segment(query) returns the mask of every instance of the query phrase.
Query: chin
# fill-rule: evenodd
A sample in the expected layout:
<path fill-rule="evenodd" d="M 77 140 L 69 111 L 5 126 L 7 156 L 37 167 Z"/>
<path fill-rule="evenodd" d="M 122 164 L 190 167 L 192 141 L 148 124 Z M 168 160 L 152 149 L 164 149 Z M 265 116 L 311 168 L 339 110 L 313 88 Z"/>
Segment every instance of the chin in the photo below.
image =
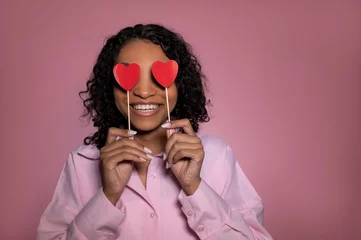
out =
<path fill-rule="evenodd" d="M 147 120 L 143 121 L 138 121 L 132 122 L 132 125 L 136 130 L 144 132 L 149 132 L 154 130 L 158 128 L 163 122 L 159 121 L 150 120 Z"/>

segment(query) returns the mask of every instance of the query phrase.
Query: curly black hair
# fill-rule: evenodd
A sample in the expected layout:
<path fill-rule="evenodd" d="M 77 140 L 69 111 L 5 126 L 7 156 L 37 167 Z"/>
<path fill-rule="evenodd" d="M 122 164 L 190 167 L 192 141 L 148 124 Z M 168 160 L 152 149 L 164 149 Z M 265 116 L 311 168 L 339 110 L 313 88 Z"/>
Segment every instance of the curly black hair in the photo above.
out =
<path fill-rule="evenodd" d="M 195 132 L 198 132 L 199 122 L 208 122 L 210 119 L 206 108 L 210 101 L 205 98 L 206 80 L 205 75 L 202 73 L 201 66 L 198 59 L 193 53 L 190 45 L 179 34 L 168 29 L 161 25 L 153 24 L 138 24 L 133 27 L 127 27 L 121 30 L 115 35 L 108 38 L 98 57 L 89 80 L 86 82 L 86 91 L 80 91 L 79 95 L 83 102 L 85 109 L 82 118 L 87 117 L 93 121 L 93 126 L 99 130 L 91 136 L 87 136 L 84 140 L 85 145 L 95 144 L 99 150 L 105 145 L 108 129 L 112 127 L 124 128 L 127 123 L 127 119 L 120 113 L 115 104 L 113 92 L 113 88 L 116 83 L 113 73 L 113 68 L 116 63 L 116 60 L 122 46 L 131 41 L 137 39 L 149 41 L 160 46 L 168 58 L 177 61 L 179 68 L 178 74 L 175 82 L 178 93 L 177 103 L 170 115 L 177 119 L 188 118 Z M 85 94 L 86 98 L 81 97 Z"/>

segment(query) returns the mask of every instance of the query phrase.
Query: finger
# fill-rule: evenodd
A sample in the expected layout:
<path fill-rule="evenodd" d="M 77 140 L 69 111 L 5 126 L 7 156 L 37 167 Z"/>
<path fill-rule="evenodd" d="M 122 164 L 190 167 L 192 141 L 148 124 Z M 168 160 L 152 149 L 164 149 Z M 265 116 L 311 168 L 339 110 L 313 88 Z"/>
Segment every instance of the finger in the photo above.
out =
<path fill-rule="evenodd" d="M 114 169 L 117 165 L 123 161 L 130 161 L 143 163 L 147 160 L 141 158 L 137 155 L 130 153 L 126 152 L 122 152 L 112 156 L 108 159 L 105 160 L 103 164 L 104 167 L 110 170 Z"/>
<path fill-rule="evenodd" d="M 173 162 L 174 155 L 179 151 L 183 149 L 194 149 L 192 150 L 199 149 L 203 149 L 203 145 L 200 143 L 194 143 L 180 142 L 176 142 L 172 147 L 169 152 L 169 154 L 167 160 L 169 160 L 169 162 Z"/>
<path fill-rule="evenodd" d="M 144 151 L 145 150 L 141 151 L 141 150 L 128 146 L 124 145 L 120 147 L 107 152 L 103 152 L 101 158 L 103 159 L 107 159 L 111 157 L 120 153 L 125 152 L 130 153 L 149 160 L 153 158 L 153 156 L 152 156 Z"/>
<path fill-rule="evenodd" d="M 184 142 L 197 144 L 195 143 L 201 143 L 201 141 L 198 137 L 194 136 L 193 136 L 186 134 L 176 132 L 174 133 L 173 133 L 167 141 L 165 148 L 165 152 L 167 156 L 169 152 L 173 145 L 177 142 Z"/>
<path fill-rule="evenodd" d="M 144 146 L 138 142 L 127 138 L 122 138 L 122 139 L 115 141 L 110 144 L 106 146 L 101 149 L 101 154 L 107 152 L 111 151 L 115 149 L 119 148 L 123 146 L 128 146 L 137 149 L 146 153 L 152 153 L 152 151 Z"/>
<path fill-rule="evenodd" d="M 112 127 L 110 128 L 109 128 L 106 141 L 106 145 L 107 145 L 115 141 L 115 140 L 118 136 L 123 138 L 124 137 L 129 137 L 133 136 L 138 132 L 131 130 L 121 129 Z"/>
<path fill-rule="evenodd" d="M 169 139 L 171 135 L 175 132 L 175 129 L 168 129 L 166 130 L 167 132 L 167 139 Z"/>
<path fill-rule="evenodd" d="M 166 129 L 173 128 L 183 128 L 184 132 L 190 135 L 195 136 L 195 134 L 192 126 L 189 120 L 190 119 L 185 118 L 185 119 L 176 120 L 168 121 L 164 124 L 161 126 L 164 128 L 168 128 Z"/>
<path fill-rule="evenodd" d="M 174 154 L 174 156 L 172 162 L 172 164 L 176 164 L 179 161 L 185 159 L 203 159 L 203 149 L 182 149 L 178 151 Z"/>

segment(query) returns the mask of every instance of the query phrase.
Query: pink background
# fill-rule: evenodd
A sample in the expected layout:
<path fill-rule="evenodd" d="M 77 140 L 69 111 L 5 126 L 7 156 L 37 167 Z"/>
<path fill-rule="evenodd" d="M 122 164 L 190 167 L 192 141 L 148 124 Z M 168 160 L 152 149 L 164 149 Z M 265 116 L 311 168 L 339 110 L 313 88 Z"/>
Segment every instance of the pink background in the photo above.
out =
<path fill-rule="evenodd" d="M 85 83 L 106 37 L 117 32 L 120 28 L 140 22 L 162 23 L 182 34 L 193 46 L 210 81 L 210 97 L 213 101 L 212 121 L 203 125 L 202 131 L 222 138 L 230 142 L 242 167 L 264 201 L 265 207 L 265 225 L 275 239 L 293 240 L 306 239 L 361 239 L 360 202 L 361 116 L 361 1 L 256 1 L 198 1 L 192 4 L 187 1 L 148 3 L 152 1 L 85 1 L 31 1 L 5 1 L 0 2 L 1 104 L 1 158 L 0 239 L 34 239 L 40 215 L 50 200 L 61 170 L 69 152 L 81 143 L 84 136 L 95 129 L 78 120 L 83 108 L 77 93 L 85 88 Z"/>

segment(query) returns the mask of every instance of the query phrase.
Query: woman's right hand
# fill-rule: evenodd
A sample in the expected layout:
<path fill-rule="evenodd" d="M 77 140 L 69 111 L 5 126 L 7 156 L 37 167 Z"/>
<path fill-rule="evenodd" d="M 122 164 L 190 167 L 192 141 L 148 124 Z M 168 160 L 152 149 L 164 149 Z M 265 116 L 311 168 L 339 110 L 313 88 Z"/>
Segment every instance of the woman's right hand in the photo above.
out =
<path fill-rule="evenodd" d="M 117 128 L 110 128 L 108 131 L 106 143 L 104 147 L 100 149 L 100 158 L 102 162 L 102 170 L 103 190 L 105 195 L 114 206 L 118 201 L 125 187 L 128 182 L 133 170 L 133 162 L 144 162 L 151 159 L 150 155 L 151 151 L 132 139 L 136 132 Z"/>

